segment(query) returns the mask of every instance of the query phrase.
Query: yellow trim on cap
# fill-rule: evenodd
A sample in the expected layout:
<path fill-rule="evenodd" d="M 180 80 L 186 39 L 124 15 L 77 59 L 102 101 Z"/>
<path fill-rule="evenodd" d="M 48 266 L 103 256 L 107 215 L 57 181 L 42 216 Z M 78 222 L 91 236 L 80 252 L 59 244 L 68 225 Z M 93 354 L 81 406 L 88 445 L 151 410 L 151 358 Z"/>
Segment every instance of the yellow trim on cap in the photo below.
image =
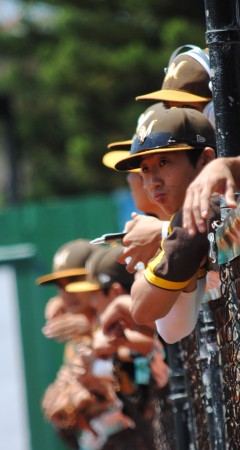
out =
<path fill-rule="evenodd" d="M 73 276 L 84 275 L 88 274 L 88 270 L 84 268 L 78 268 L 74 269 L 68 269 L 60 271 L 53 273 L 47 274 L 36 279 L 35 282 L 39 285 L 47 283 L 55 282 L 59 279 Z"/>
<path fill-rule="evenodd" d="M 79 282 L 69 283 L 65 288 L 66 291 L 70 293 L 79 292 L 89 292 L 96 291 L 101 289 L 101 285 L 98 283 L 92 283 L 89 281 L 81 281 Z"/>
<path fill-rule="evenodd" d="M 129 156 L 130 152 L 127 150 L 120 150 L 116 151 L 113 151 L 106 153 L 103 157 L 102 161 L 105 166 L 111 169 L 117 170 L 115 168 L 115 166 L 119 161 L 120 161 L 128 156 Z M 138 172 L 140 171 L 140 167 L 139 169 L 134 169 L 128 171 L 130 172 Z"/>
<path fill-rule="evenodd" d="M 212 98 L 199 96 L 188 92 L 178 90 L 162 89 L 164 90 L 160 90 L 143 95 L 135 97 L 136 101 L 143 100 L 168 101 L 189 103 L 196 102 L 208 102 L 212 101 Z"/>
<path fill-rule="evenodd" d="M 124 150 L 130 150 L 132 144 L 132 140 L 128 140 L 124 141 L 120 141 L 111 143 L 108 144 L 107 148 L 111 149 Z"/>
<path fill-rule="evenodd" d="M 114 169 L 116 164 L 122 159 L 123 159 L 128 156 L 129 156 L 129 150 L 118 150 L 116 151 L 112 151 L 105 154 L 102 159 L 103 164 L 107 167 Z"/>

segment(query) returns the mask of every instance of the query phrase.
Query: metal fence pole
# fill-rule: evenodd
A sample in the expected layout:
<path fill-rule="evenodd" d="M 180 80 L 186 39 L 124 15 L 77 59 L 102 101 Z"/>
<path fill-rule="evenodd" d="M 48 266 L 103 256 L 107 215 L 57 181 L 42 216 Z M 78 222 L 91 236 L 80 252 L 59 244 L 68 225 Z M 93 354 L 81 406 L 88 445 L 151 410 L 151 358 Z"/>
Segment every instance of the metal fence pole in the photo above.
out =
<path fill-rule="evenodd" d="M 240 29 L 239 0 L 205 0 L 206 32 L 206 40 L 209 50 L 213 98 L 216 122 L 216 136 L 218 156 L 235 156 L 240 154 Z"/>
<path fill-rule="evenodd" d="M 205 0 L 206 28 L 206 40 L 209 50 L 213 95 L 216 123 L 216 139 L 218 156 L 238 156 L 240 152 L 240 29 L 239 0 Z M 240 330 L 239 315 L 239 293 L 237 288 L 239 283 L 239 257 L 234 246 L 234 242 L 229 242 L 227 249 L 234 250 L 234 259 L 222 252 L 221 246 L 217 245 L 218 251 L 218 263 L 220 264 L 221 290 L 222 295 L 218 307 L 214 312 L 214 318 L 217 340 L 219 347 L 220 364 L 222 369 L 223 399 L 225 436 L 226 440 L 224 448 L 235 450 L 240 449 L 240 428 L 238 419 L 239 397 L 239 378 L 240 368 L 238 355 Z M 223 238 L 228 239 L 227 224 L 231 218 L 231 213 L 226 207 L 224 197 L 221 202 L 222 209 L 221 214 L 223 226 L 219 226 L 217 233 L 223 233 Z M 230 224 L 237 230 L 237 219 Z M 223 256 L 221 262 L 219 256 Z"/>
<path fill-rule="evenodd" d="M 9 169 L 10 177 L 8 191 L 8 199 L 11 204 L 17 204 L 19 201 L 19 196 L 18 169 L 18 155 L 16 142 L 14 122 L 14 117 L 12 105 L 12 100 L 10 96 L 1 94 L 0 97 L 0 119 L 4 126 L 4 132 L 6 151 L 7 158 Z"/>
<path fill-rule="evenodd" d="M 169 381 L 170 392 L 169 399 L 172 406 L 174 427 L 174 438 L 175 450 L 189 450 L 191 445 L 190 438 L 190 432 L 188 424 L 189 416 L 189 407 L 184 375 L 183 360 L 179 343 L 171 344 L 166 345 L 167 362 L 171 369 L 171 373 Z"/>

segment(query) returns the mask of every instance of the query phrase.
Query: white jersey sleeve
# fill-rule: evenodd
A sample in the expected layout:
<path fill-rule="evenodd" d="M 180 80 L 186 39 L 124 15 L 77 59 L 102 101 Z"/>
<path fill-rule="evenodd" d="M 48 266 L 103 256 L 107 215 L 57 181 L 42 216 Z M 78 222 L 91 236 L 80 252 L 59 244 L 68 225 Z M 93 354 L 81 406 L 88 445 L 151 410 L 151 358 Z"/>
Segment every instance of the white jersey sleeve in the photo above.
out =
<path fill-rule="evenodd" d="M 189 293 L 181 292 L 178 298 L 168 314 L 164 317 L 155 321 L 156 327 L 159 334 L 162 337 L 166 343 L 172 344 L 176 342 L 189 335 L 194 329 L 196 325 L 201 304 L 205 292 L 206 282 L 206 277 L 197 280 L 197 287 L 194 291 Z"/>

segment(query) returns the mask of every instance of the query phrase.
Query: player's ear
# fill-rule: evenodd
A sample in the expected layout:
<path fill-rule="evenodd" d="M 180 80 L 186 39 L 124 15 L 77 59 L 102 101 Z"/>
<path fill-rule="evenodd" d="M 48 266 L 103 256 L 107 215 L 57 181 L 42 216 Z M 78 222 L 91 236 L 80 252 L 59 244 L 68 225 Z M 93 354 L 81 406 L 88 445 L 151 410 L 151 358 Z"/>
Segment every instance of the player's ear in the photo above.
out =
<path fill-rule="evenodd" d="M 116 282 L 114 282 L 111 286 L 111 290 L 114 291 L 115 297 L 123 294 L 124 292 L 124 290 L 120 283 Z"/>
<path fill-rule="evenodd" d="M 211 161 L 215 159 L 216 158 L 216 154 L 214 149 L 210 147 L 205 147 L 200 156 L 197 165 L 198 165 L 198 169 L 200 170 L 207 164 Z"/>

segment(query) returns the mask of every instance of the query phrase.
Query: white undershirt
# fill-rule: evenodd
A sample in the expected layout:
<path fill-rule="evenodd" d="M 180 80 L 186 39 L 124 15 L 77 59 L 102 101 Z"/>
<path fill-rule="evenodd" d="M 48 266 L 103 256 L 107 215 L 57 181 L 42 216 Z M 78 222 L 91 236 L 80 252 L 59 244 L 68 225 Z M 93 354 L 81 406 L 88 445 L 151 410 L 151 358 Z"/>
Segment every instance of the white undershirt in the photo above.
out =
<path fill-rule="evenodd" d="M 156 327 L 159 334 L 164 340 L 167 343 L 172 344 L 176 342 L 189 335 L 194 329 L 198 319 L 198 315 L 203 297 L 205 292 L 206 282 L 206 277 L 197 281 L 197 287 L 194 291 L 189 293 L 181 292 L 179 296 L 171 309 L 167 315 L 162 318 L 155 321 Z"/>

